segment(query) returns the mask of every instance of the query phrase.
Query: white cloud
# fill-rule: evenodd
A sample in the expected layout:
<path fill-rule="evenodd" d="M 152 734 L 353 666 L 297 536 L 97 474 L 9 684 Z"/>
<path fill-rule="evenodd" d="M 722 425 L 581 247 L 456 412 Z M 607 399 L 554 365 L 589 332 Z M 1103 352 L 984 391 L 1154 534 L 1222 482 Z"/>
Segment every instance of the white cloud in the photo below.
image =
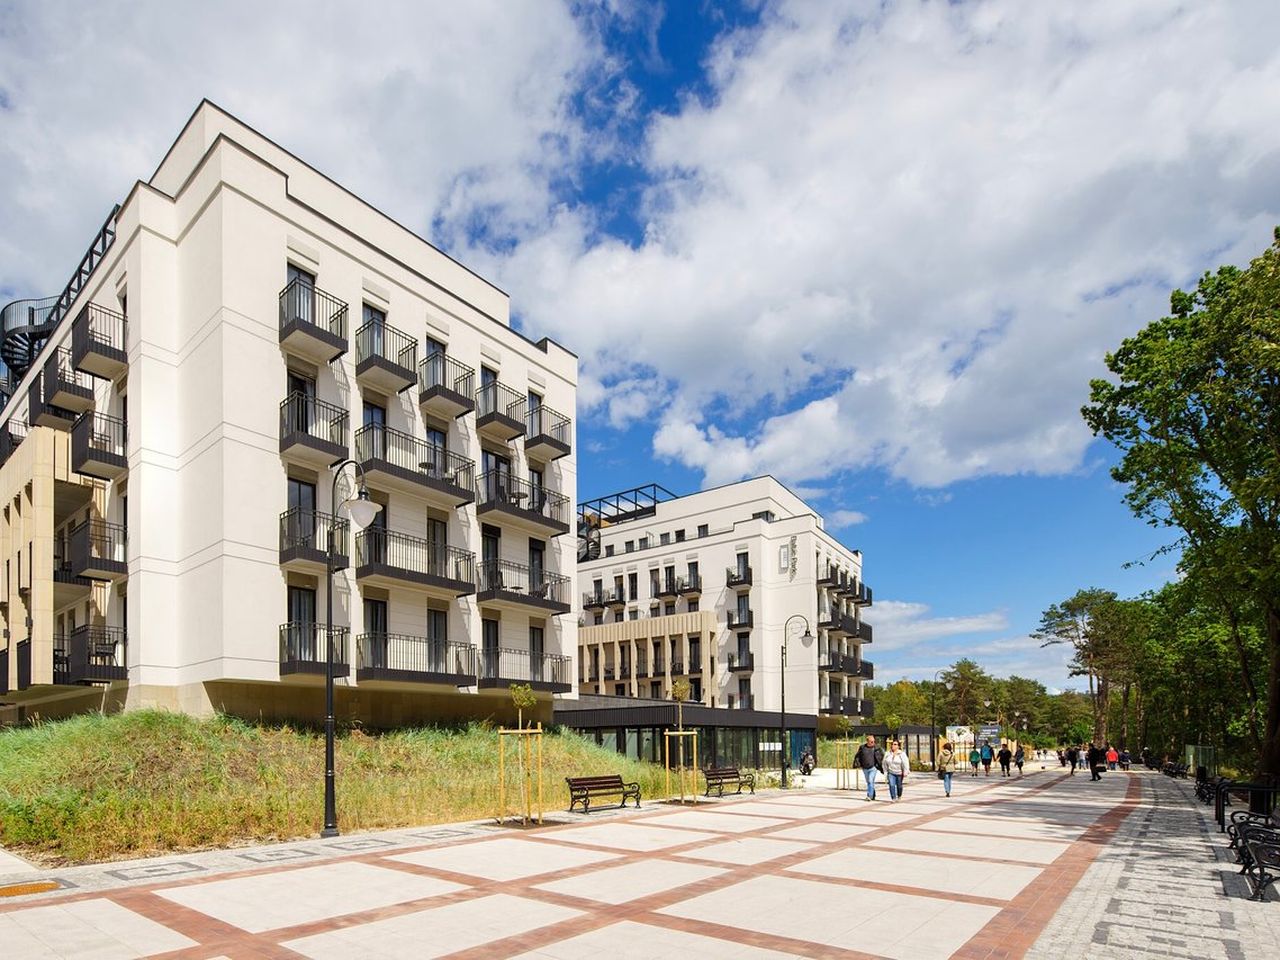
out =
<path fill-rule="evenodd" d="M 838 509 L 829 513 L 826 518 L 828 525 L 831 529 L 843 529 L 864 523 L 868 520 L 868 516 L 860 511 L 848 509 Z"/>
<path fill-rule="evenodd" d="M 591 376 L 606 384 L 655 369 L 672 387 L 654 439 L 654 453 L 702 471 L 708 485 L 767 471 L 794 483 L 825 478 L 837 469 L 878 467 L 925 488 L 985 474 L 1060 473 L 1077 468 L 1089 438 L 1077 412 L 1105 349 L 1166 307 L 1168 290 L 1220 261 L 1240 261 L 1263 247 L 1280 215 L 1280 127 L 1258 120 L 1280 111 L 1280 21 L 1265 0 L 1214 5 L 1175 2 L 1043 4 L 992 0 L 970 3 L 767 4 L 759 29 L 724 37 L 709 58 L 712 95 L 651 120 L 643 163 L 654 182 L 641 209 L 646 235 L 637 246 L 596 236 L 590 212 L 565 208 L 493 265 L 534 325 L 574 345 Z"/>
<path fill-rule="evenodd" d="M 1009 626 L 1006 612 L 997 610 L 962 616 L 930 616 L 931 610 L 927 604 L 905 601 L 877 600 L 874 609 L 874 646 L 876 650 L 910 650 L 915 647 L 947 638 L 1005 630 Z"/>

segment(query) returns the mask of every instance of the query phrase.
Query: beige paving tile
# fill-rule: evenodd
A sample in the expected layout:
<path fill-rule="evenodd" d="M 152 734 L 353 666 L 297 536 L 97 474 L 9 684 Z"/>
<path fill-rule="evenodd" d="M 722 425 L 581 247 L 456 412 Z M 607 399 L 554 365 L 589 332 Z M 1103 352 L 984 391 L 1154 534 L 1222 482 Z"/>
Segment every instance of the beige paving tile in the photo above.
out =
<path fill-rule="evenodd" d="M 49 960 L 67 958 L 90 960 L 127 960 L 197 946 L 194 941 L 106 899 L 93 899 L 66 904 L 36 907 L 0 914 L 0 955 L 9 960 Z"/>
<path fill-rule="evenodd" d="M 726 872 L 722 868 L 670 860 L 646 860 L 602 869 L 576 876 L 538 885 L 541 889 L 611 904 L 620 904 L 656 893 L 687 885 Z"/>
<path fill-rule="evenodd" d="M 768 838 L 784 839 L 830 843 L 845 840 L 857 835 L 875 831 L 880 827 L 871 824 L 863 825 L 849 823 L 817 822 L 815 823 L 803 823 L 769 833 Z"/>
<path fill-rule="evenodd" d="M 466 888 L 458 884 L 358 862 L 340 862 L 222 880 L 156 891 L 159 896 L 251 932 L 261 932 L 443 894 Z"/>
<path fill-rule="evenodd" d="M 833 813 L 844 807 L 834 806 L 828 808 L 820 808 L 814 805 L 801 805 L 769 800 L 756 800 L 723 805 L 718 808 L 718 812 L 789 819 L 805 819 L 819 817 L 826 813 Z"/>
<path fill-rule="evenodd" d="M 851 813 L 835 818 L 835 822 L 842 823 L 868 824 L 880 826 L 895 826 L 925 815 L 923 812 L 904 811 L 870 808 L 865 810 Z"/>
<path fill-rule="evenodd" d="M 926 853 L 941 853 L 1040 864 L 1050 864 L 1068 848 L 1066 844 L 1025 840 L 1009 840 L 980 835 L 962 835 L 927 830 L 923 826 L 918 829 L 897 832 L 880 839 L 868 841 L 866 846 Z"/>
<path fill-rule="evenodd" d="M 1030 819 L 979 817 L 968 815 L 954 815 L 930 821 L 927 825 L 928 830 L 947 832 L 980 834 L 992 836 L 1036 840 L 1075 841 L 1087 830 L 1085 826 L 1046 822 Z"/>
<path fill-rule="evenodd" d="M 418 960 L 441 956 L 533 930 L 580 916 L 580 911 L 528 899 L 499 894 L 305 937 L 283 943 L 285 947 L 314 960 Z"/>
<path fill-rule="evenodd" d="M 630 851 L 642 851 L 662 849 L 696 842 L 701 840 L 718 839 L 716 834 L 689 830 L 647 826 L 644 822 L 624 822 L 603 823 L 585 827 L 556 831 L 553 838 L 559 842 L 587 844 Z"/>
<path fill-rule="evenodd" d="M 1015 896 L 1041 873 L 1041 868 L 1014 864 L 993 864 L 879 850 L 861 847 L 836 852 L 788 869 L 793 872 L 836 878 L 871 881 L 937 891 L 1008 900 Z"/>
<path fill-rule="evenodd" d="M 786 824 L 790 820 L 767 817 L 752 817 L 736 816 L 727 813 L 704 811 L 690 811 L 648 818 L 643 821 L 644 825 L 663 826 L 710 830 L 718 832 L 737 833 L 749 830 L 756 830 Z"/>
<path fill-rule="evenodd" d="M 643 923 L 624 921 L 518 956 L 513 960 L 598 960 L 602 956 L 614 960 L 650 960 L 654 958 L 685 957 L 711 958 L 715 960 L 789 960 L 790 955 L 747 945 Z"/>
<path fill-rule="evenodd" d="M 857 949 L 897 960 L 943 960 L 951 955 L 999 912 L 996 908 L 864 888 L 843 886 L 790 877 L 762 876 L 664 908 L 660 913 L 794 938 L 846 949 Z"/>
<path fill-rule="evenodd" d="M 492 840 L 429 849 L 391 856 L 388 859 L 465 875 L 500 881 L 514 880 L 615 859 L 617 855 L 515 838 L 498 838 Z"/>
<path fill-rule="evenodd" d="M 811 848 L 812 844 L 790 840 L 778 840 L 766 838 L 749 837 L 741 839 L 712 844 L 680 855 L 685 857 L 716 862 L 743 865 L 753 865 Z"/>

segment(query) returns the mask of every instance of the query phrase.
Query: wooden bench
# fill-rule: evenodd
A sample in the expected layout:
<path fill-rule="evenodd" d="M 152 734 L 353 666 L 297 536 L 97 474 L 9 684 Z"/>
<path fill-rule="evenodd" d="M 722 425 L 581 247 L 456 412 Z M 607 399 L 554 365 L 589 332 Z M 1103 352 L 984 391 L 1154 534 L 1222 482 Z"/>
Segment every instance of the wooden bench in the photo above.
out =
<path fill-rule="evenodd" d="M 744 786 L 748 787 L 754 795 L 754 774 L 741 772 L 738 767 L 710 767 L 702 770 L 707 783 L 706 796 L 710 796 L 712 789 L 717 789 L 717 796 L 724 797 L 726 784 L 735 784 L 737 789 L 733 792 L 740 794 Z"/>
<path fill-rule="evenodd" d="M 589 812 L 592 798 L 604 796 L 620 796 L 618 807 L 624 807 L 628 799 L 634 799 L 636 808 L 640 807 L 640 790 L 638 782 L 624 783 L 620 775 L 611 775 L 588 777 L 567 777 L 566 781 L 570 794 L 570 803 L 569 812 L 573 811 L 575 806 L 581 802 L 583 814 Z"/>

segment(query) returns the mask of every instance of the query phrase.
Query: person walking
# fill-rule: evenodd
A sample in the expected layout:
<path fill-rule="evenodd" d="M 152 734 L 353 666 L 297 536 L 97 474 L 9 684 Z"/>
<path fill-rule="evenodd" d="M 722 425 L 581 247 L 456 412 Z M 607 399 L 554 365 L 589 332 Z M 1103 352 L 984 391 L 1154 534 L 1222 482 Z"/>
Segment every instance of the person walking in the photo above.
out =
<path fill-rule="evenodd" d="M 884 753 L 882 749 L 876 746 L 876 738 L 870 734 L 857 752 L 855 760 L 862 771 L 866 784 L 866 801 L 873 801 L 877 798 L 875 788 L 877 773 L 883 770 Z"/>
<path fill-rule="evenodd" d="M 1109 745 L 1106 752 L 1106 759 L 1108 770 L 1113 771 L 1117 770 L 1117 765 L 1119 761 L 1119 753 L 1113 745 Z"/>
<path fill-rule="evenodd" d="M 950 742 L 944 742 L 938 760 L 938 777 L 943 780 L 945 797 L 951 796 L 952 781 L 956 766 L 956 757 L 954 749 Z"/>
<path fill-rule="evenodd" d="M 1013 763 L 1017 768 L 1019 777 L 1023 776 L 1023 767 L 1025 760 L 1025 755 L 1022 745 L 1019 743 L 1013 757 Z"/>
<path fill-rule="evenodd" d="M 1003 743 L 1000 750 L 997 755 L 1001 770 L 1002 777 L 1008 777 L 1011 775 L 1010 770 L 1010 766 L 1012 759 L 1012 753 L 1008 747 L 1007 743 Z"/>
<path fill-rule="evenodd" d="M 971 766 L 971 776 L 977 778 L 978 772 L 980 761 L 980 753 L 976 745 L 969 753 L 969 762 Z"/>
<path fill-rule="evenodd" d="M 986 776 L 990 777 L 990 770 L 992 761 L 994 757 L 994 752 L 989 740 L 985 740 L 980 751 L 980 757 Z"/>
<path fill-rule="evenodd" d="M 1078 758 L 1079 750 L 1076 746 L 1071 746 L 1066 749 L 1065 754 L 1070 775 L 1074 777 L 1078 764 Z"/>
<path fill-rule="evenodd" d="M 910 762 L 909 757 L 901 748 L 899 741 L 890 741 L 890 748 L 884 759 L 884 768 L 889 787 L 890 798 L 892 802 L 896 802 L 902 795 L 905 782 L 910 772 Z"/>
<path fill-rule="evenodd" d="M 1086 758 L 1091 774 L 1091 782 L 1101 781 L 1101 773 L 1104 768 L 1105 758 L 1105 754 L 1102 749 L 1091 742 L 1088 748 Z"/>

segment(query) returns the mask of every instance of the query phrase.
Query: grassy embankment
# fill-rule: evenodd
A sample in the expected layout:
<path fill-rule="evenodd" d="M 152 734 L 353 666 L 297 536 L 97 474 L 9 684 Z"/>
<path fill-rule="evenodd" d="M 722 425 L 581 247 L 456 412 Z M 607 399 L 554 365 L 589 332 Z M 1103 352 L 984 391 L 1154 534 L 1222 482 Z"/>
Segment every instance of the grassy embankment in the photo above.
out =
<path fill-rule="evenodd" d="M 226 718 L 202 720 L 164 712 L 141 711 L 117 716 L 88 716 L 35 726 L 0 730 L 0 845 L 42 862 L 84 862 L 316 835 L 321 824 L 323 788 L 323 736 L 317 731 L 253 725 Z M 476 819 L 492 815 L 497 807 L 497 732 L 480 725 L 461 729 L 420 729 L 373 735 L 356 731 L 341 733 L 337 747 L 339 818 L 344 832 Z M 544 736 L 544 795 L 548 813 L 568 806 L 564 776 L 620 772 L 625 780 L 638 780 L 645 799 L 663 795 L 662 766 L 632 761 L 565 731 Z"/>

